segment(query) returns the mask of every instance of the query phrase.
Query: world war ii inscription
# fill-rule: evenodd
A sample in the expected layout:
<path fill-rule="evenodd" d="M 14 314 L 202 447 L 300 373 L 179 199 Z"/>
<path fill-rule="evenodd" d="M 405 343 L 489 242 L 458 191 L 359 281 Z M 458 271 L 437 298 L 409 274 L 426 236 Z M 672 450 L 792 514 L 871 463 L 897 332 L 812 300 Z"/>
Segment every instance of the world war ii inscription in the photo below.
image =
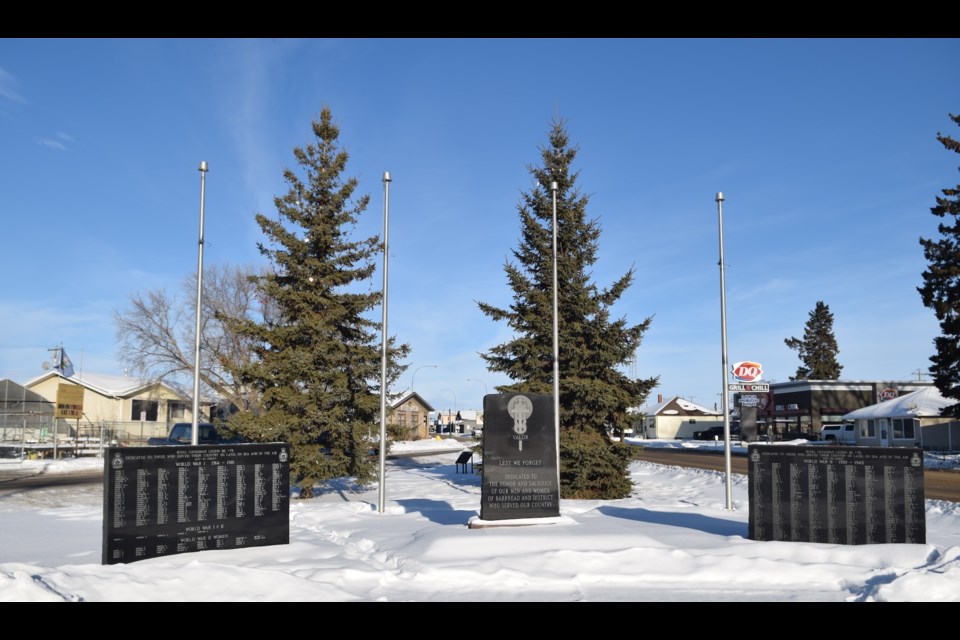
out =
<path fill-rule="evenodd" d="M 748 449 L 749 538 L 754 540 L 819 542 L 837 544 L 926 543 L 923 450 L 910 448 L 821 446 L 750 445 Z"/>
<path fill-rule="evenodd" d="M 102 564 L 127 563 L 159 556 L 214 549 L 228 549 L 289 543 L 289 445 L 282 443 L 259 444 L 109 448 L 105 465 Z"/>
<path fill-rule="evenodd" d="M 519 394 L 491 394 L 484 397 L 483 476 L 481 496 L 481 520 L 496 520 L 553 517 L 559 516 L 559 493 L 556 442 L 552 396 L 546 395 Z"/>

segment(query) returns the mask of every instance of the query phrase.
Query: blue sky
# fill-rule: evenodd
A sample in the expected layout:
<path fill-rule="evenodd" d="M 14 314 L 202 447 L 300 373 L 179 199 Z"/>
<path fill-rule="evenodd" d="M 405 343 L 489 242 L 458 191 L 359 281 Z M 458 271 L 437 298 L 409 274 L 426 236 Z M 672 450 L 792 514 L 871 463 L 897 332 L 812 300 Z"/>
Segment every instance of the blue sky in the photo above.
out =
<path fill-rule="evenodd" d="M 40 374 L 49 349 L 61 343 L 83 371 L 120 375 L 113 317 L 133 293 L 162 288 L 172 291 L 196 268 L 201 159 L 207 162 L 204 264 L 258 264 L 256 212 L 273 213 L 272 197 L 284 191 L 281 169 L 293 165 L 292 147 L 309 142 L 310 122 L 329 105 L 351 157 L 347 169 L 372 200 L 358 231 L 377 235 L 383 228 L 383 171 L 390 171 L 390 333 L 411 344 L 410 367 L 396 387 L 415 386 L 436 408 L 480 409 L 482 395 L 507 379 L 486 370 L 479 353 L 508 338 L 508 329 L 479 313 L 476 300 L 507 306 L 511 297 L 502 266 L 519 238 L 518 201 L 555 115 L 565 118 L 572 143 L 579 145 L 579 188 L 591 197 L 588 211 L 603 227 L 594 281 L 605 286 L 633 266 L 637 277 L 615 310 L 635 323 L 653 315 L 635 364 L 636 376 L 661 378 L 651 397 L 679 395 L 710 407 L 721 400 L 722 380 L 716 191 L 723 191 L 728 359 L 762 362 L 767 380 L 786 381 L 800 363 L 783 339 L 802 335 L 809 313 L 820 299 L 833 311 L 844 380 L 906 380 L 927 369 L 939 326 L 916 292 L 925 263 L 917 238 L 935 236 L 937 220 L 929 211 L 941 189 L 958 184 L 958 157 L 937 143 L 936 134 L 960 135 L 947 114 L 960 112 L 960 40 L 462 39 L 233 40 L 3 39 L 0 45 L 0 204 L 5 230 L 1 259 L 6 287 L 1 298 L 0 377 L 22 382 Z"/>

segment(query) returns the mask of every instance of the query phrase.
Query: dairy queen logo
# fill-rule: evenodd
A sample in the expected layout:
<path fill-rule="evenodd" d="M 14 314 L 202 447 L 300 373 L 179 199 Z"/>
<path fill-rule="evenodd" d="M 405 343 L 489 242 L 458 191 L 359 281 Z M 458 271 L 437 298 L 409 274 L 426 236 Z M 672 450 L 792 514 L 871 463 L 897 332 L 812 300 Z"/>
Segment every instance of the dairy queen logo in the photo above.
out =
<path fill-rule="evenodd" d="M 879 397 L 880 401 L 882 402 L 894 399 L 899 395 L 896 389 L 887 387 L 880 392 Z"/>
<path fill-rule="evenodd" d="M 761 380 L 763 371 L 760 363 L 752 361 L 735 362 L 732 366 L 732 373 L 735 380 L 743 382 L 757 382 Z"/>

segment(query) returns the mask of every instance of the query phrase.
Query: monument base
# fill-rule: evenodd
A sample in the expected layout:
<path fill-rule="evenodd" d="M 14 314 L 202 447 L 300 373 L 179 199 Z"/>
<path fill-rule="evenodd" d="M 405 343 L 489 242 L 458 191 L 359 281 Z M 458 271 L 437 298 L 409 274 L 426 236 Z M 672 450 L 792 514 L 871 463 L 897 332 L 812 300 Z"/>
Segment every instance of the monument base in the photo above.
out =
<path fill-rule="evenodd" d="M 545 525 L 563 525 L 578 524 L 575 520 L 567 516 L 531 518 L 504 519 L 500 520 L 484 520 L 476 515 L 468 520 L 468 528 L 472 529 L 502 527 L 515 527 Z"/>

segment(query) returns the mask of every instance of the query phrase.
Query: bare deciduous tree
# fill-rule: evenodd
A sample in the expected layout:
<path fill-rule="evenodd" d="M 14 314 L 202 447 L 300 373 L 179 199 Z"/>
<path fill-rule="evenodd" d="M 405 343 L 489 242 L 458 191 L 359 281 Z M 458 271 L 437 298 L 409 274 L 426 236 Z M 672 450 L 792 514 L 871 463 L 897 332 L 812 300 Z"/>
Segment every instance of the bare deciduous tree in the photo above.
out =
<path fill-rule="evenodd" d="M 254 358 L 250 341 L 235 330 L 237 320 L 262 317 L 263 311 L 253 277 L 256 272 L 252 267 L 224 266 L 211 266 L 204 269 L 201 323 L 200 358 L 200 379 L 203 390 L 242 409 L 248 409 L 257 404 L 256 393 L 240 383 L 239 372 Z M 128 308 L 114 314 L 120 358 L 136 373 L 152 379 L 184 382 L 192 379 L 194 367 L 193 357 L 196 325 L 196 273 L 184 278 L 179 295 L 171 295 L 163 289 L 132 294 Z"/>

